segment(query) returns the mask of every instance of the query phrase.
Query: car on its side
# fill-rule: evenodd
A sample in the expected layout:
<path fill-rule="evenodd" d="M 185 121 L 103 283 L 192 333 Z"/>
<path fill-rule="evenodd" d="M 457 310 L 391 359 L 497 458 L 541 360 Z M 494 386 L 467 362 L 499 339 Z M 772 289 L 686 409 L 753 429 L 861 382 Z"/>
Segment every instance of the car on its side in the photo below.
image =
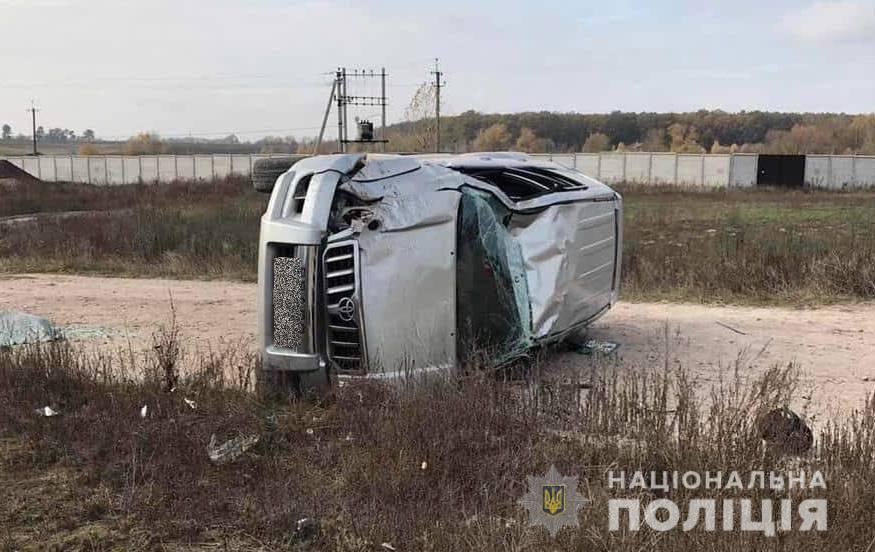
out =
<path fill-rule="evenodd" d="M 273 185 L 261 178 L 261 188 L 273 188 L 260 228 L 258 284 L 258 334 L 264 376 L 293 382 L 302 390 L 321 388 L 344 378 L 392 378 L 406 373 L 457 367 L 484 353 L 496 366 L 522 357 L 534 348 L 576 336 L 617 301 L 620 276 L 622 232 L 622 197 L 608 186 L 573 169 L 516 153 L 484 153 L 461 155 L 408 156 L 377 154 L 345 154 L 317 156 L 297 160 L 286 170 L 275 161 L 266 172 Z"/>

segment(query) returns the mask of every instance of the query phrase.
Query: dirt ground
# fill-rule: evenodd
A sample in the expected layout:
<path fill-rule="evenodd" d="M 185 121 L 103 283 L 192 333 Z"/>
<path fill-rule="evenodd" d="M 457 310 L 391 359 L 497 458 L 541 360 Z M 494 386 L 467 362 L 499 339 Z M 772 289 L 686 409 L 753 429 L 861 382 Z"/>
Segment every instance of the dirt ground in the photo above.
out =
<path fill-rule="evenodd" d="M 645 370 L 662 368 L 667 357 L 671 365 L 680 364 L 692 371 L 703 386 L 716 381 L 721 370 L 728 370 L 740 359 L 739 365 L 746 376 L 776 363 L 796 362 L 806 375 L 805 385 L 796 402 L 817 415 L 858 407 L 875 388 L 875 303 L 804 309 L 762 308 L 621 302 L 591 328 L 591 337 L 621 343 L 617 353 L 624 366 Z M 106 278 L 37 274 L 33 275 L 0 276 L 0 310 L 18 310 L 47 317 L 59 325 L 69 325 L 74 339 L 103 350 L 134 349 L 141 352 L 151 347 L 151 336 L 159 325 L 170 323 L 171 297 L 187 351 L 216 349 L 240 342 L 254 349 L 255 311 L 255 285 L 228 282 Z M 557 354 L 554 363 L 562 370 L 588 365 L 588 357 L 572 352 Z"/>

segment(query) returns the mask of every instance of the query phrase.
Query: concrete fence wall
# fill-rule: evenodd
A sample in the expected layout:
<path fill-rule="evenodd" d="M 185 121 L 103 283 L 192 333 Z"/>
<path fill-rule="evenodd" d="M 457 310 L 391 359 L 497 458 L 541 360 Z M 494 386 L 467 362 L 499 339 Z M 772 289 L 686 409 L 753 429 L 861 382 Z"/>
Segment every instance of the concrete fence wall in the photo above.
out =
<path fill-rule="evenodd" d="M 875 186 L 875 156 L 829 155 L 807 155 L 805 162 L 805 183 L 810 186 L 834 189 L 840 189 L 850 187 L 866 187 Z"/>
<path fill-rule="evenodd" d="M 691 154 L 624 152 L 553 154 L 535 154 L 534 157 L 552 160 L 609 183 L 628 182 L 657 185 L 679 185 L 711 188 L 756 186 L 759 160 L 757 154 Z M 254 162 L 260 159 L 284 156 L 280 154 L 208 154 L 200 155 L 103 156 L 68 156 L 6 157 L 16 166 L 45 181 L 69 181 L 105 185 L 114 185 L 141 182 L 171 181 L 177 179 L 206 179 L 234 174 L 249 175 Z M 875 156 L 807 155 L 805 162 L 805 185 L 837 189 L 849 187 L 875 187 Z"/>
<path fill-rule="evenodd" d="M 618 153 L 607 153 L 549 154 L 534 154 L 535 157 L 553 160 L 609 183 L 624 182 L 658 185 L 675 185 L 709 187 L 751 187 L 757 184 L 759 154 L 689 154 L 628 152 Z M 805 161 L 804 185 L 834 189 L 850 188 L 875 187 L 875 156 L 835 155 L 806 155 Z"/>
<path fill-rule="evenodd" d="M 5 157 L 11 163 L 42 180 L 51 182 L 60 181 L 88 183 L 98 185 L 117 185 L 141 182 L 167 182 L 179 179 L 208 179 L 236 174 L 248 176 L 255 161 L 273 157 L 282 157 L 282 154 L 208 154 L 204 155 L 88 156 L 50 155 L 35 157 Z"/>

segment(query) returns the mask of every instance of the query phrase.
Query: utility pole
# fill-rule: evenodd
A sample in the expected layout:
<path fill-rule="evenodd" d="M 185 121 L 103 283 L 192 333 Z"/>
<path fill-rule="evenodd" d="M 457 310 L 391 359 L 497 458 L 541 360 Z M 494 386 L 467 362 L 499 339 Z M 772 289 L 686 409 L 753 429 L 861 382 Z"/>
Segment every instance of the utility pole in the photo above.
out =
<path fill-rule="evenodd" d="M 35 106 L 33 99 L 31 103 L 31 108 L 26 110 L 32 114 L 32 130 L 33 152 L 34 156 L 38 155 L 37 147 L 36 118 L 36 114 L 38 110 Z"/>
<path fill-rule="evenodd" d="M 386 80 L 387 74 L 384 67 L 378 74 L 374 70 L 356 69 L 350 71 L 345 67 L 340 67 L 336 69 L 334 93 L 338 114 L 338 140 L 340 152 L 345 153 L 347 149 L 347 144 L 353 143 L 364 144 L 381 144 L 384 152 L 387 141 L 385 137 L 386 115 Z M 381 107 L 381 132 L 379 138 L 375 137 L 372 121 L 355 119 L 358 124 L 358 138 L 349 140 L 349 119 L 348 106 Z M 381 92 L 380 96 L 362 95 L 351 95 L 347 80 L 351 79 L 356 82 L 380 78 Z"/>
<path fill-rule="evenodd" d="M 344 137 L 344 119 L 343 115 L 344 107 L 344 92 L 342 84 L 342 74 L 340 68 L 338 68 L 335 75 L 335 85 L 337 104 L 338 126 L 338 146 L 340 153 L 344 153 L 345 146 Z"/>
<path fill-rule="evenodd" d="M 439 69 L 439 62 L 438 58 L 435 58 L 435 67 L 432 73 L 435 77 L 434 87 L 435 87 L 436 102 L 435 106 L 436 124 L 436 129 L 435 152 L 439 154 L 441 150 L 440 139 L 440 92 L 442 85 L 441 78 L 443 74 Z"/>
<path fill-rule="evenodd" d="M 341 70 L 342 75 L 340 84 L 341 86 L 341 91 L 343 99 L 343 131 L 342 142 L 343 146 L 342 151 L 346 153 L 346 144 L 348 140 L 349 123 L 347 106 L 348 102 L 347 89 L 347 70 L 344 66 Z"/>
<path fill-rule="evenodd" d="M 335 92 L 337 87 L 338 81 L 335 79 L 332 86 L 320 130 L 314 149 L 314 155 L 318 155 L 323 138 L 329 115 L 335 96 Z"/>
<path fill-rule="evenodd" d="M 384 66 L 381 70 L 381 128 L 380 137 L 383 141 L 381 146 L 382 152 L 386 152 L 387 145 L 386 136 L 386 71 Z"/>

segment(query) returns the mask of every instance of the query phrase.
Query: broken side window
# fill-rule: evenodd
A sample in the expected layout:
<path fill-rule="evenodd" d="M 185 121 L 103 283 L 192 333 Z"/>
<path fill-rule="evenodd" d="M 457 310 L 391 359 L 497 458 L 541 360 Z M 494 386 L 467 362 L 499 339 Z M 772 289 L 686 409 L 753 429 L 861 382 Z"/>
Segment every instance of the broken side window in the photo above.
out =
<path fill-rule="evenodd" d="M 457 231 L 457 327 L 459 359 L 461 367 L 483 355 L 492 364 L 501 364 L 525 354 L 531 343 L 531 314 L 528 295 L 528 288 L 521 249 L 502 222 L 508 210 L 488 193 L 475 190 L 464 190 L 460 201 Z"/>

